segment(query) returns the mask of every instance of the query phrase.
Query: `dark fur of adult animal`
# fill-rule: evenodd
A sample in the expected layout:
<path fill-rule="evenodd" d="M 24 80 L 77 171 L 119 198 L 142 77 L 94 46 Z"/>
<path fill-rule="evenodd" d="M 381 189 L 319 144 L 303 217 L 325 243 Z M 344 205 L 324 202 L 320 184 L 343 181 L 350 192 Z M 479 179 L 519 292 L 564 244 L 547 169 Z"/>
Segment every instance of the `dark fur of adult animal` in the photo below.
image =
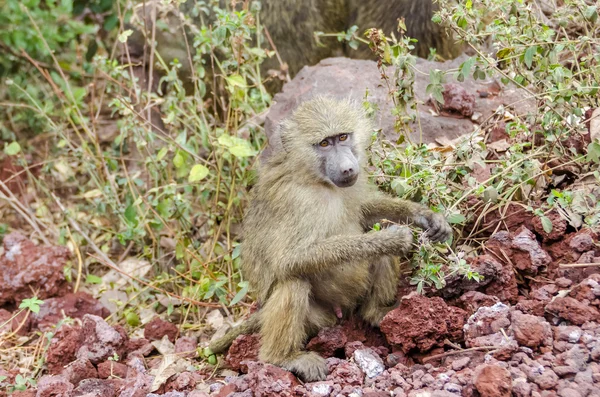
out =
<path fill-rule="evenodd" d="M 396 257 L 407 253 L 413 244 L 413 235 L 408 227 L 395 225 L 377 232 L 371 230 L 374 224 L 384 219 L 400 223 L 411 223 L 424 229 L 431 240 L 444 241 L 451 235 L 451 229 L 443 216 L 416 203 L 391 197 L 380 192 L 370 183 L 366 171 L 366 149 L 369 143 L 372 127 L 362 108 L 350 101 L 319 97 L 300 105 L 293 115 L 280 125 L 281 148 L 262 165 L 243 224 L 243 239 L 241 251 L 242 271 L 262 308 L 245 323 L 210 345 L 212 352 L 223 352 L 238 334 L 259 331 L 261 339 L 260 359 L 288 369 L 305 381 L 323 380 L 327 374 L 327 366 L 321 355 L 303 350 L 306 341 L 321 329 L 336 324 L 338 314 L 356 313 L 373 326 L 378 326 L 382 318 L 395 306 L 400 264 Z"/>
<path fill-rule="evenodd" d="M 415 46 L 415 54 L 421 57 L 428 57 L 430 47 L 436 48 L 439 55 L 447 60 L 459 55 L 464 46 L 456 43 L 443 27 L 430 21 L 438 6 L 431 0 L 262 0 L 261 21 L 268 31 L 283 62 L 287 63 L 289 72 L 292 78 L 304 65 L 313 65 L 325 58 L 335 56 L 344 56 L 361 59 L 373 59 L 374 57 L 367 45 L 361 44 L 356 51 L 334 38 L 323 38 L 324 47 L 317 45 L 313 33 L 317 31 L 332 33 L 344 31 L 355 25 L 359 27 L 361 35 L 367 28 L 380 28 L 388 35 L 393 32 L 397 34 L 398 18 L 404 18 L 407 29 L 407 35 L 418 40 Z M 187 40 L 183 37 L 184 25 L 176 13 L 170 12 L 156 15 L 170 28 L 166 31 L 157 28 L 154 37 L 157 43 L 157 50 L 168 64 L 176 57 L 182 65 L 180 75 L 185 79 L 190 77 L 191 69 L 188 48 L 192 48 L 193 39 L 187 29 Z M 138 12 L 145 21 L 146 34 L 136 29 L 128 42 L 129 51 L 136 59 L 151 54 L 146 45 L 145 35 L 152 37 L 152 11 L 154 6 L 152 1 L 147 1 L 144 7 L 139 7 Z M 262 72 L 265 76 L 269 70 L 280 70 L 279 60 L 273 57 L 266 60 L 262 66 Z M 195 24 L 207 24 L 214 19 L 214 14 L 194 19 Z M 194 1 L 189 0 L 181 6 L 181 14 L 189 13 Z M 277 91 L 281 86 L 281 82 L 271 82 L 270 91 Z M 220 0 L 220 7 L 224 8 L 229 6 L 230 1 Z M 263 39 L 262 43 L 269 43 Z"/>

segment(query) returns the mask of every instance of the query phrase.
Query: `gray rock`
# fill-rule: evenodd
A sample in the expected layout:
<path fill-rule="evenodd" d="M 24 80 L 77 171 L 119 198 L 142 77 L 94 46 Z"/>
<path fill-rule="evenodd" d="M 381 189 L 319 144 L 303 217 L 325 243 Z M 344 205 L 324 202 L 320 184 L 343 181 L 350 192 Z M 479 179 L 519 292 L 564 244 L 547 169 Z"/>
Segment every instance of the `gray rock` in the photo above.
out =
<path fill-rule="evenodd" d="M 353 354 L 354 360 L 361 370 L 365 373 L 368 378 L 373 378 L 381 374 L 386 369 L 382 360 L 372 349 L 367 348 L 365 349 L 359 349 L 355 350 Z"/>
<path fill-rule="evenodd" d="M 375 61 L 361 60 L 354 60 L 346 58 L 326 58 L 314 66 L 305 66 L 292 81 L 285 85 L 282 92 L 274 96 L 274 105 L 270 108 L 265 121 L 265 128 L 270 147 L 264 152 L 264 156 L 268 156 L 271 150 L 276 150 L 280 145 L 279 137 L 275 133 L 278 124 L 285 118 L 301 103 L 318 94 L 324 94 L 336 97 L 350 97 L 362 103 L 368 89 L 369 96 L 367 100 L 376 105 L 379 110 L 375 120 L 377 127 L 381 129 L 386 138 L 395 141 L 399 135 L 394 130 L 394 117 L 391 112 L 393 105 L 389 97 L 388 89 L 382 81 L 380 72 Z M 518 114 L 527 114 L 535 109 L 535 100 L 526 96 L 525 92 L 517 89 L 507 88 L 498 92 L 498 84 L 492 81 L 475 81 L 470 78 L 461 83 L 456 83 L 450 75 L 447 80 L 452 86 L 476 96 L 472 107 L 474 117 L 468 118 L 455 115 L 439 114 L 429 102 L 429 96 L 426 92 L 426 88 L 429 83 L 429 72 L 434 69 L 447 70 L 456 68 L 468 58 L 464 55 L 456 59 L 442 63 L 418 59 L 415 67 L 424 73 L 416 73 L 414 89 L 418 104 L 418 120 L 411 127 L 411 141 L 416 142 L 432 143 L 440 139 L 452 139 L 473 132 L 477 125 L 472 119 L 485 120 L 501 106 L 514 105 Z M 394 72 L 393 68 L 388 68 L 387 72 L 391 77 Z"/>

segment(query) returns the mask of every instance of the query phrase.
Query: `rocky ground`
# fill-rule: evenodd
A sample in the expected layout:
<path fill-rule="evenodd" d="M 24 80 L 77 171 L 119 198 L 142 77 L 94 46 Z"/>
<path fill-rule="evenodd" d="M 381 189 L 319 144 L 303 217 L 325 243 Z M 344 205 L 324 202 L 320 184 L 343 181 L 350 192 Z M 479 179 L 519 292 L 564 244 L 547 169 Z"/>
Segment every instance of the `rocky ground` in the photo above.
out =
<path fill-rule="evenodd" d="M 367 327 L 355 319 L 344 319 L 338 326 L 322 330 L 306 347 L 327 357 L 330 373 L 326 381 L 302 384 L 290 372 L 256 360 L 260 339 L 255 335 L 240 336 L 234 343 L 218 369 L 204 363 L 198 371 L 197 338 L 180 333 L 178 326 L 157 317 L 145 325 L 142 337 L 129 337 L 124 327 L 109 325 L 104 319 L 110 312 L 88 293 L 73 291 L 61 272 L 70 253 L 65 248 L 36 246 L 18 233 L 4 237 L 4 249 L 0 262 L 0 306 L 0 332 L 27 335 L 39 330 L 55 332 L 44 356 L 43 375 L 35 388 L 13 392 L 12 396 L 217 396 L 491 396 L 538 396 L 583 397 L 600 396 L 600 248 L 597 234 L 589 230 L 572 230 L 558 214 L 550 214 L 553 225 L 552 233 L 546 233 L 538 220 L 516 211 L 503 219 L 510 231 L 499 231 L 490 236 L 483 254 L 469 259 L 472 267 L 485 278 L 479 283 L 458 277 L 449 280 L 445 289 L 422 296 L 403 286 L 399 291 L 401 305 L 386 316 L 378 330 Z M 38 314 L 13 316 L 20 301 L 32 295 L 31 291 L 45 301 Z M 20 368 L 16 365 L 1 370 L 2 386 L 13 385 Z M 487 222 L 493 225 L 499 219 L 488 215 Z"/>

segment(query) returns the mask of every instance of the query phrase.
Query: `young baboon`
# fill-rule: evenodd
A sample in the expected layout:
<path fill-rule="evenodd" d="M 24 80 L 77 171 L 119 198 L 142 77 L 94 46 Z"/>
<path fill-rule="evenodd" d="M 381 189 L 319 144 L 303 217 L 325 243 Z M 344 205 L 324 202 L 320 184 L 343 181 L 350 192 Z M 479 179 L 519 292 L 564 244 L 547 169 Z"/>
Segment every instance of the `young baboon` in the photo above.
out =
<path fill-rule="evenodd" d="M 348 100 L 337 100 L 325 97 L 318 97 L 300 105 L 293 115 L 280 126 L 282 149 L 273 154 L 259 170 L 259 177 L 243 224 L 242 271 L 261 305 L 260 309 L 242 328 L 235 329 L 209 347 L 215 352 L 224 351 L 235 336 L 259 329 L 261 338 L 260 359 L 290 370 L 305 381 L 323 380 L 328 372 L 325 360 L 317 354 L 302 350 L 308 337 L 317 333 L 320 328 L 334 325 L 339 315 L 355 311 L 366 321 L 376 327 L 395 303 L 400 266 L 394 257 L 407 253 L 414 238 L 408 227 L 395 225 L 377 232 L 370 231 L 375 223 L 383 219 L 416 225 L 424 229 L 431 240 L 444 241 L 450 236 L 451 229 L 443 216 L 415 203 L 386 196 L 369 183 L 366 171 L 366 151 L 372 129 L 362 109 Z"/>

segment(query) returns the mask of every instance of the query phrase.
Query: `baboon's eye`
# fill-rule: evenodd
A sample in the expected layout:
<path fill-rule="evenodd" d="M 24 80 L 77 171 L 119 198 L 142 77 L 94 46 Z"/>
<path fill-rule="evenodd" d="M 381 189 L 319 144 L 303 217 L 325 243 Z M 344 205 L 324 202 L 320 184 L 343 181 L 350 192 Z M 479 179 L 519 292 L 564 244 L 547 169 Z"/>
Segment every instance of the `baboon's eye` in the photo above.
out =
<path fill-rule="evenodd" d="M 321 147 L 325 147 L 329 146 L 329 142 L 326 140 L 324 140 L 319 143 L 319 144 Z"/>
<path fill-rule="evenodd" d="M 342 134 L 340 135 L 339 136 L 339 141 L 343 141 L 347 140 L 348 136 L 348 134 Z"/>

